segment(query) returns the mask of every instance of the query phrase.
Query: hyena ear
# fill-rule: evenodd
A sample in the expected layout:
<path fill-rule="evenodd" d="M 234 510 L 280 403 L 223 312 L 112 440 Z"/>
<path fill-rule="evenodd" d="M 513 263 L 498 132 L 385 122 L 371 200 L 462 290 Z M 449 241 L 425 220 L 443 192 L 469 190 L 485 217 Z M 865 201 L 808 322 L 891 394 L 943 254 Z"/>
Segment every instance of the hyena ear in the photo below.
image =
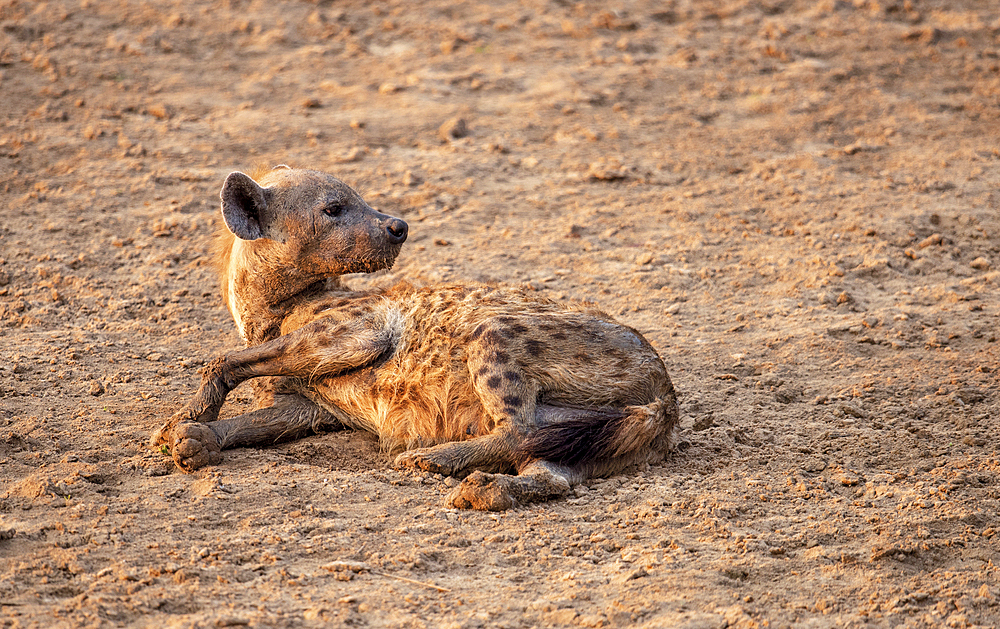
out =
<path fill-rule="evenodd" d="M 232 172 L 226 179 L 221 193 L 223 217 L 229 230 L 241 240 L 254 240 L 269 237 L 268 209 L 270 198 L 270 192 L 258 184 L 249 176 L 241 172 Z"/>

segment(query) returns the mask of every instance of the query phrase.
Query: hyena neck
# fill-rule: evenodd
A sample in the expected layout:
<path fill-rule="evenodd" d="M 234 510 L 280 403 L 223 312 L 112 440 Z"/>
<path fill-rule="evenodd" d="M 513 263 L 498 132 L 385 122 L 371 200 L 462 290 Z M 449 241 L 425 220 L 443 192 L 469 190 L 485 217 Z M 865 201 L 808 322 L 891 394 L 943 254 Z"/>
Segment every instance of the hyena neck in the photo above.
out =
<path fill-rule="evenodd" d="M 220 243 L 220 280 L 223 298 L 245 343 L 249 347 L 279 336 L 281 324 L 286 317 L 299 303 L 326 289 L 330 280 L 326 277 L 305 273 L 289 264 L 283 264 L 274 253 L 266 248 L 234 238 L 231 234 Z"/>

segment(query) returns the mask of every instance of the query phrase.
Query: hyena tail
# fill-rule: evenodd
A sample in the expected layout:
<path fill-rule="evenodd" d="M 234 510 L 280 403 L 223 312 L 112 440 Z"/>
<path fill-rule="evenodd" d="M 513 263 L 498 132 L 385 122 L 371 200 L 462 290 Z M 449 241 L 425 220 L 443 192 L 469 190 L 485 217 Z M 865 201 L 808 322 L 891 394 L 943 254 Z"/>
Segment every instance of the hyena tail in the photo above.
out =
<path fill-rule="evenodd" d="M 657 398 L 649 404 L 616 408 L 587 409 L 540 407 L 536 417 L 543 423 L 518 446 L 522 461 L 544 460 L 585 470 L 588 475 L 598 476 L 613 473 L 634 463 L 660 460 L 670 450 L 679 416 L 676 400 L 671 397 Z"/>

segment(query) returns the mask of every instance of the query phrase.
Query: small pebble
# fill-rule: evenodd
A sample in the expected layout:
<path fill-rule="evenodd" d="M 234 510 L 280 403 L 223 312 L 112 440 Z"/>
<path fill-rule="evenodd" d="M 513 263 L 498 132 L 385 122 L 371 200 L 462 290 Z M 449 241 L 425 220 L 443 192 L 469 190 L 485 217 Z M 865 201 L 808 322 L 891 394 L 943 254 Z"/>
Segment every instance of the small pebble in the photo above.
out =
<path fill-rule="evenodd" d="M 935 245 L 939 245 L 943 243 L 943 238 L 941 234 L 935 233 L 918 243 L 918 247 L 922 249 Z"/>
<path fill-rule="evenodd" d="M 439 127 L 438 132 L 441 139 L 447 142 L 456 139 L 466 137 L 470 133 L 466 122 L 463 118 L 457 117 L 448 120 Z"/>

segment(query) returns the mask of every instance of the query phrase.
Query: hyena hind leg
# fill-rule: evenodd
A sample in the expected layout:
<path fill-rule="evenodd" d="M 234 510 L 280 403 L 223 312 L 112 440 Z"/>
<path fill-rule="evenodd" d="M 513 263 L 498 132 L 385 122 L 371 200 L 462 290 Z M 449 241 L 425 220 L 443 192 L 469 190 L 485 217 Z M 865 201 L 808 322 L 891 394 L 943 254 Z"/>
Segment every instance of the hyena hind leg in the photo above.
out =
<path fill-rule="evenodd" d="M 275 402 L 273 406 L 256 410 L 227 419 L 205 423 L 186 421 L 173 426 L 161 442 L 169 447 L 173 458 L 178 467 L 184 471 L 190 473 L 204 466 L 218 464 L 222 459 L 221 451 L 232 447 L 266 445 L 298 439 L 317 430 L 321 426 L 330 426 L 338 423 L 329 413 L 309 400 L 296 394 L 275 395 Z"/>
<path fill-rule="evenodd" d="M 450 507 L 491 511 L 502 511 L 520 505 L 549 500 L 567 494 L 573 486 L 585 480 L 585 475 L 576 468 L 541 460 L 537 460 L 529 463 L 521 469 L 518 475 L 494 474 L 477 471 L 470 475 L 450 493 L 446 500 Z"/>
<path fill-rule="evenodd" d="M 506 470 L 513 471 L 515 466 L 514 456 L 516 451 L 516 444 L 521 440 L 506 426 L 500 426 L 493 433 L 462 441 L 450 442 L 429 447 L 409 450 L 397 455 L 393 465 L 398 468 L 413 468 L 444 475 L 461 477 L 475 470 L 497 472 Z"/>
<path fill-rule="evenodd" d="M 463 441 L 458 441 L 405 451 L 396 457 L 394 464 L 396 468 L 411 468 L 449 476 L 462 477 L 474 471 L 494 472 L 513 471 L 519 461 L 524 461 L 519 446 L 525 440 L 510 422 L 503 422 L 491 433 Z M 559 407 L 548 405 L 537 405 L 534 409 L 534 421 L 531 428 L 535 430 L 558 423 L 581 419 L 605 418 L 607 414 L 600 410 Z"/>

